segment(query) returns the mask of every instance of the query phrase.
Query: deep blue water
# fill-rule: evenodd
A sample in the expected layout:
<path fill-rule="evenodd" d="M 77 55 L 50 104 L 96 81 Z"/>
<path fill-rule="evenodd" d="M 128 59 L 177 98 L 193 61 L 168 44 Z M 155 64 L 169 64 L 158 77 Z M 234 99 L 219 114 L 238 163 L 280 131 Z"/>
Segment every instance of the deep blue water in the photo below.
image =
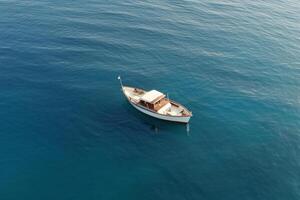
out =
<path fill-rule="evenodd" d="M 7 200 L 27 199 L 34 200 L 70 199 L 74 200 L 93 199 L 177 199 L 296 200 L 300 199 L 300 4 L 297 0 L 241 1 L 228 0 L 180 1 L 151 0 L 143 1 L 121 0 L 117 1 L 83 0 L 68 1 L 64 0 L 0 0 L 0 199 Z M 194 115 L 190 123 L 190 131 L 187 135 L 185 125 L 168 123 L 147 117 L 131 108 L 121 93 L 119 83 L 116 78 L 121 73 L 124 84 L 163 91 L 192 110 Z"/>

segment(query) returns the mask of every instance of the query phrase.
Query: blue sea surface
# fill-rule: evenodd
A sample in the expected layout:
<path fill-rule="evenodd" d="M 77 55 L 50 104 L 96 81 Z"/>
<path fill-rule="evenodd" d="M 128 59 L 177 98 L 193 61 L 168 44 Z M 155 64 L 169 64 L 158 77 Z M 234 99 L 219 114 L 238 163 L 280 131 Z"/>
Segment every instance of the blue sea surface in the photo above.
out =
<path fill-rule="evenodd" d="M 196 200 L 300 200 L 300 2 L 295 0 L 244 1 L 228 0 L 221 1 L 215 0 L 147 0 L 143 1 L 125 0 L 70 0 L 0 0 L 0 200 L 54 200 L 145 199 Z M 148 90 L 156 89 L 168 94 L 173 99 L 188 107 L 194 115 L 190 122 L 190 131 L 186 132 L 186 126 L 162 121 L 143 115 L 130 106 L 122 94 L 117 77 L 120 73 L 124 85 L 137 86 Z"/>

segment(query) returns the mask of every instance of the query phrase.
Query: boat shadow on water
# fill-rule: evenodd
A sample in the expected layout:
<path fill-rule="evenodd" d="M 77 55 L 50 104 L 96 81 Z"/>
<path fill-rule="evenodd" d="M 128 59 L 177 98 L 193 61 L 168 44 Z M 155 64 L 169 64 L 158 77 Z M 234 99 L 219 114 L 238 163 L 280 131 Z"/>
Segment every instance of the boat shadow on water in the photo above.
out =
<path fill-rule="evenodd" d="M 132 115 L 132 117 L 141 123 L 149 127 L 149 129 L 155 133 L 155 134 L 159 134 L 168 132 L 168 133 L 172 132 L 183 133 L 188 135 L 189 137 L 191 131 L 189 123 L 187 124 L 176 122 L 165 121 L 163 120 L 157 119 L 153 117 L 146 115 L 142 113 L 130 106 L 127 105 L 129 104 L 128 102 L 124 102 L 124 107 L 125 105 L 127 112 L 128 110 L 128 114 Z"/>

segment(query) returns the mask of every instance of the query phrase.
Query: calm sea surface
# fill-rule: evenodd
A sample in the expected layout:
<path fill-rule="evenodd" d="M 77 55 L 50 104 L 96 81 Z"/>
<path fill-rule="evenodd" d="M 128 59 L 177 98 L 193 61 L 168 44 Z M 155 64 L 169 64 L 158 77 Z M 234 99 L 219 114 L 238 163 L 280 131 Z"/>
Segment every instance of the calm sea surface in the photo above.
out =
<path fill-rule="evenodd" d="M 214 200 L 300 200 L 300 2 L 295 0 L 243 1 L 192 0 L 186 1 L 149 0 L 143 1 L 121 0 L 112 1 L 100 0 L 77 0 L 73 1 L 59 0 L 0 0 L 0 200 L 52 200 L 56 199 L 71 200 L 127 199 Z M 120 90 L 116 76 L 122 74 L 124 84 L 149 89 L 158 89 L 185 105 L 193 111 L 194 116 L 191 120 L 189 134 L 184 125 L 168 123 L 145 116 L 135 110 L 127 103 Z"/>

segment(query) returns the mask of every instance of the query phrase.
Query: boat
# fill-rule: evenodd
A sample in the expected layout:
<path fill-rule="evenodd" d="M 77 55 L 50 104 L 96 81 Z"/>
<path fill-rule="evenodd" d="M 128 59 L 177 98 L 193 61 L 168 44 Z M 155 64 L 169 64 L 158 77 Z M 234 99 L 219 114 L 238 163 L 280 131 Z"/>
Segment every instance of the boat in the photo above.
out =
<path fill-rule="evenodd" d="M 184 123 L 188 123 L 192 116 L 192 112 L 190 111 L 182 105 L 170 99 L 163 93 L 156 90 L 147 91 L 140 88 L 125 86 L 123 86 L 122 81 L 120 76 L 118 76 L 121 86 L 121 88 L 125 96 L 131 105 L 138 110 L 148 115 L 159 119 L 168 121 Z"/>

